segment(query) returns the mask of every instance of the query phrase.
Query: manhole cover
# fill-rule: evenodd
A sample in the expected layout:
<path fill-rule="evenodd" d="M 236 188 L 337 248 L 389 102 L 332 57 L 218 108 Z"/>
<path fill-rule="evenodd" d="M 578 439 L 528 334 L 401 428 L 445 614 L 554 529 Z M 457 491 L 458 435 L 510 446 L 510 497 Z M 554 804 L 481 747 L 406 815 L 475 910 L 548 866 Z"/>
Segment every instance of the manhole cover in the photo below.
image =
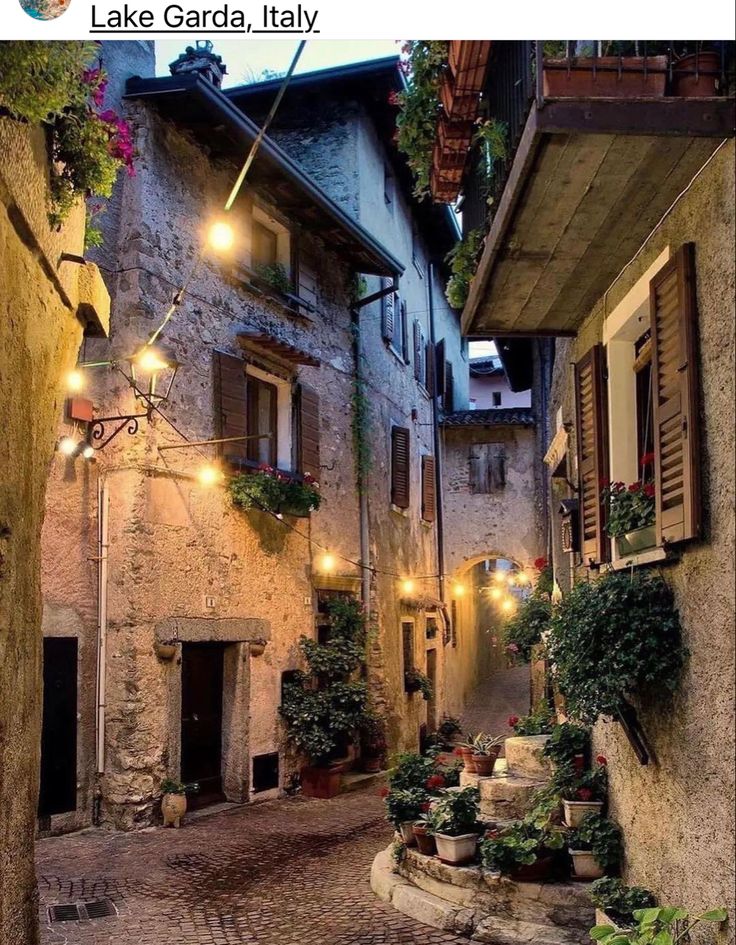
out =
<path fill-rule="evenodd" d="M 83 920 L 87 919 L 92 920 L 110 916 L 116 916 L 118 912 L 113 902 L 107 899 L 103 899 L 82 903 L 69 903 L 50 906 L 48 910 L 50 923 Z"/>

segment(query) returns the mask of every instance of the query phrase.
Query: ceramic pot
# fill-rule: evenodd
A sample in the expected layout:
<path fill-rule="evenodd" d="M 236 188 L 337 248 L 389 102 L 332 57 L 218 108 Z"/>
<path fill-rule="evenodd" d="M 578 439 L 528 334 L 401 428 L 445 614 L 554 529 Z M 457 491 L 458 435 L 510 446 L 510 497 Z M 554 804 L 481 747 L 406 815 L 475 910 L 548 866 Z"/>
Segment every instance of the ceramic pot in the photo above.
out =
<path fill-rule="evenodd" d="M 477 770 L 475 762 L 475 757 L 472 749 L 461 746 L 459 750 L 463 760 L 466 773 L 477 773 Z"/>
<path fill-rule="evenodd" d="M 475 855 L 478 839 L 476 834 L 472 833 L 455 836 L 437 833 L 435 839 L 438 855 L 441 861 L 449 865 L 460 865 L 472 861 Z"/>
<path fill-rule="evenodd" d="M 586 815 L 592 813 L 601 814 L 603 806 L 603 802 L 597 801 L 575 801 L 563 800 L 564 815 L 566 826 L 573 828 L 577 828 Z"/>
<path fill-rule="evenodd" d="M 427 826 L 424 822 L 420 821 L 413 824 L 413 832 L 419 852 L 425 855 L 431 856 L 435 855 L 437 850 L 434 836 L 428 830 Z"/>
<path fill-rule="evenodd" d="M 569 852 L 573 862 L 573 868 L 574 878 L 584 880 L 592 880 L 600 878 L 604 876 L 605 870 L 599 864 L 591 851 L 579 851 L 570 849 Z"/>
<path fill-rule="evenodd" d="M 307 766 L 302 769 L 301 776 L 301 788 L 303 796 L 318 798 L 331 798 L 336 796 L 340 793 L 342 780 L 342 766 L 323 767 Z"/>
<path fill-rule="evenodd" d="M 655 526 L 652 525 L 630 531 L 623 536 L 619 536 L 616 540 L 619 555 L 624 556 L 628 554 L 635 554 L 656 547 L 656 533 Z"/>
<path fill-rule="evenodd" d="M 520 882 L 541 882 L 548 879 L 554 864 L 554 857 L 550 856 L 540 856 L 533 864 L 524 864 L 509 872 L 509 876 L 513 881 Z"/>
<path fill-rule="evenodd" d="M 413 830 L 414 821 L 410 821 L 406 821 L 399 824 L 399 832 L 403 841 L 407 847 L 416 845 L 417 840 Z"/>
<path fill-rule="evenodd" d="M 167 793 L 162 796 L 161 807 L 164 826 L 180 827 L 182 819 L 187 809 L 187 799 L 185 794 L 177 794 Z"/>
<path fill-rule="evenodd" d="M 683 57 L 674 64 L 673 89 L 673 95 L 681 97 L 711 97 L 717 95 L 720 83 L 720 76 L 721 66 L 719 53 L 713 51 L 704 51 L 697 55 L 691 54 Z"/>
<path fill-rule="evenodd" d="M 496 746 L 486 754 L 474 754 L 473 760 L 477 774 L 482 777 L 489 777 L 491 776 L 500 751 L 500 746 Z"/>

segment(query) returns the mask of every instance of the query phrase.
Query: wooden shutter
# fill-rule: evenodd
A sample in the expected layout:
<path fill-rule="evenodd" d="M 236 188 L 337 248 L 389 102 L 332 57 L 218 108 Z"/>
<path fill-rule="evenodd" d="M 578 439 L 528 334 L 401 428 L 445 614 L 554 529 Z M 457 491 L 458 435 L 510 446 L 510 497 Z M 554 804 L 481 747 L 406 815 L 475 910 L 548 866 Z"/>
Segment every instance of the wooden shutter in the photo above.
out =
<path fill-rule="evenodd" d="M 453 367 L 452 362 L 446 360 L 445 369 L 445 383 L 443 395 L 443 408 L 446 413 L 451 413 L 454 409 L 454 384 Z"/>
<path fill-rule="evenodd" d="M 420 323 L 416 320 L 413 321 L 413 347 L 414 375 L 416 380 L 421 381 L 422 361 L 422 340 Z"/>
<path fill-rule="evenodd" d="M 421 516 L 424 521 L 429 522 L 434 522 L 436 518 L 436 477 L 435 458 L 432 456 L 426 455 L 422 457 L 422 509 Z"/>
<path fill-rule="evenodd" d="M 585 563 L 592 562 L 597 564 L 608 559 L 609 544 L 605 529 L 605 510 L 601 499 L 602 483 L 608 474 L 608 440 L 606 390 L 603 374 L 603 349 L 601 345 L 594 345 L 575 366 L 575 388 L 576 402 L 581 541 L 581 552 Z"/>
<path fill-rule="evenodd" d="M 400 508 L 408 508 L 410 503 L 410 429 L 402 427 L 394 426 L 392 430 L 391 451 L 391 503 Z"/>
<path fill-rule="evenodd" d="M 308 473 L 317 481 L 320 477 L 320 440 L 319 417 L 319 396 L 317 392 L 301 383 L 298 388 L 297 402 L 298 408 L 298 470 L 302 475 Z"/>
<path fill-rule="evenodd" d="M 406 364 L 410 362 L 408 334 L 408 319 L 407 306 L 405 301 L 401 300 L 400 304 L 401 308 L 401 354 Z"/>
<path fill-rule="evenodd" d="M 701 523 L 699 438 L 698 431 L 698 374 L 696 354 L 696 300 L 693 244 L 684 244 L 650 282 L 650 304 L 652 345 L 653 404 L 657 543 L 681 541 L 699 536 Z"/>
<path fill-rule="evenodd" d="M 446 388 L 446 343 L 444 339 L 440 339 L 435 346 L 435 379 L 434 379 L 436 395 L 444 397 L 444 393 Z"/>
<path fill-rule="evenodd" d="M 317 303 L 317 272 L 312 260 L 300 249 L 297 255 L 296 265 L 297 271 L 297 283 L 296 290 L 299 297 L 305 304 L 300 304 L 300 313 L 305 314 L 316 313 Z"/>
<path fill-rule="evenodd" d="M 391 292 L 382 297 L 382 336 L 387 342 L 392 343 L 394 334 L 394 309 L 396 298 L 396 293 Z M 384 278 L 381 283 L 383 289 L 389 288 L 392 284 L 392 279 Z"/>
<path fill-rule="evenodd" d="M 214 350 L 213 357 L 216 438 L 243 437 L 247 435 L 246 382 L 245 365 L 242 359 L 224 352 Z M 222 457 L 247 458 L 247 439 L 238 442 L 218 444 L 218 454 Z"/>
<path fill-rule="evenodd" d="M 428 392 L 431 397 L 435 397 L 435 347 L 431 342 L 427 342 L 424 348 L 425 370 L 425 384 Z"/>

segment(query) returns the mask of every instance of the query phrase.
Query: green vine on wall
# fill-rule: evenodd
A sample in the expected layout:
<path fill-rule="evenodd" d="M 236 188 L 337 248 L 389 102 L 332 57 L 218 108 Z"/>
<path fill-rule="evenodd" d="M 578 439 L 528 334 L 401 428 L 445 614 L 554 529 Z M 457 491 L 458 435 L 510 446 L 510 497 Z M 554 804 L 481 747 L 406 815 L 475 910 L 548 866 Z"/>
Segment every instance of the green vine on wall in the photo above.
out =
<path fill-rule="evenodd" d="M 365 359 L 360 350 L 360 326 L 356 320 L 352 326 L 353 339 L 356 361 L 358 368 L 354 375 L 351 402 L 352 409 L 351 416 L 351 423 L 357 491 L 362 496 L 367 490 L 367 481 L 372 459 L 372 453 L 370 443 L 370 407 L 364 377 Z"/>
<path fill-rule="evenodd" d="M 446 297 L 450 305 L 456 309 L 462 309 L 468 297 L 470 286 L 476 270 L 477 260 L 485 233 L 482 228 L 476 228 L 465 235 L 448 254 L 446 259 L 450 266 L 451 274 L 446 287 Z"/>

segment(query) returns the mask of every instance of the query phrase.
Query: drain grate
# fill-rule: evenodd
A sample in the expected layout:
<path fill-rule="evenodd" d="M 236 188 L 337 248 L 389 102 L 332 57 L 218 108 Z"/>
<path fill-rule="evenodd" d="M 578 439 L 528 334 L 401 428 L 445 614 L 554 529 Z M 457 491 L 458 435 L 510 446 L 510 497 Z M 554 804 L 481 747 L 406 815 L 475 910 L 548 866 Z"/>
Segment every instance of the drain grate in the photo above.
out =
<path fill-rule="evenodd" d="M 82 903 L 70 903 L 50 906 L 48 910 L 50 923 L 82 920 L 87 919 L 91 920 L 118 915 L 117 909 L 112 901 L 108 899 L 103 899 Z"/>

